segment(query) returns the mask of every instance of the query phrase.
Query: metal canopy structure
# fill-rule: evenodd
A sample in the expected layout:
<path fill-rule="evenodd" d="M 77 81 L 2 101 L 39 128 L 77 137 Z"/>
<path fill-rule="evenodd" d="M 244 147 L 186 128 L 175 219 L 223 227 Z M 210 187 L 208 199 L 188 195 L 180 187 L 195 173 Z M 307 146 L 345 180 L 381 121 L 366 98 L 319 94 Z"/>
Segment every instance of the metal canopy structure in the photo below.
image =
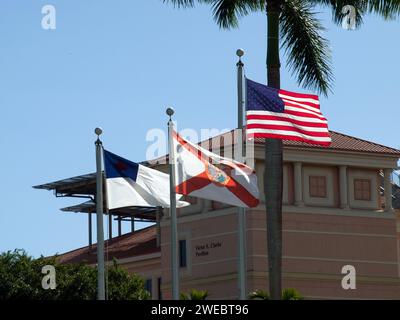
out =
<path fill-rule="evenodd" d="M 84 174 L 86 175 L 77 176 L 49 183 L 47 183 L 35 186 L 32 188 L 53 191 L 56 197 L 71 197 L 86 198 L 90 199 L 89 201 L 76 205 L 64 208 L 60 211 L 69 212 L 94 213 L 96 210 L 95 206 L 96 186 L 96 173 Z M 107 214 L 126 218 L 130 217 L 153 222 L 156 220 L 156 213 L 158 209 L 153 207 L 125 207 L 127 208 L 122 208 L 110 210 Z"/>
<path fill-rule="evenodd" d="M 33 188 L 38 189 L 52 191 L 56 197 L 61 197 L 84 198 L 89 199 L 88 201 L 75 205 L 59 209 L 63 212 L 86 213 L 88 217 L 89 246 L 92 246 L 92 214 L 96 214 L 96 206 L 95 202 L 96 194 L 96 173 L 91 173 L 39 185 L 33 186 Z M 118 235 L 122 234 L 121 221 L 129 221 L 131 224 L 131 231 L 134 232 L 134 221 L 147 222 L 157 222 L 158 226 L 162 212 L 161 208 L 151 207 L 126 207 L 110 210 L 103 213 L 109 216 L 109 234 L 112 239 L 112 219 L 118 221 Z M 102 199 L 106 199 L 105 195 Z"/>
<path fill-rule="evenodd" d="M 32 188 L 38 189 L 42 189 L 52 191 L 54 191 L 55 195 L 59 197 L 65 196 L 68 197 L 81 196 L 94 197 L 96 193 L 96 173 L 92 173 L 79 176 L 69 178 L 53 182 L 35 186 Z"/>
<path fill-rule="evenodd" d="M 133 218 L 136 220 L 147 222 L 155 222 L 157 208 L 151 207 L 125 207 L 127 208 L 122 208 L 110 210 L 104 214 L 109 214 L 119 217 L 114 220 L 124 220 L 128 221 L 128 219 Z M 80 204 L 59 209 L 64 212 L 85 213 L 92 213 L 96 212 L 96 205 L 94 201 L 90 200 Z"/>

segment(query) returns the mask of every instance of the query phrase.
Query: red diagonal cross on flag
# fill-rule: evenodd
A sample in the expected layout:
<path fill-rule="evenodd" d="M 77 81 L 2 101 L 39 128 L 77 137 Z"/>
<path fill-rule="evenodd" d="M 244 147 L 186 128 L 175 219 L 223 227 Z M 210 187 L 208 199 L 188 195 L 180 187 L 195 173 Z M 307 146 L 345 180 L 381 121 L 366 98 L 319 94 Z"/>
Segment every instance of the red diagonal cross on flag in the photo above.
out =
<path fill-rule="evenodd" d="M 245 207 L 254 207 L 259 204 L 258 195 L 257 177 L 254 171 L 246 165 L 227 158 L 223 158 L 185 140 L 178 134 L 174 131 L 173 135 L 177 176 L 177 181 L 176 192 L 180 194 L 193 196 L 212 200 L 236 206 Z"/>

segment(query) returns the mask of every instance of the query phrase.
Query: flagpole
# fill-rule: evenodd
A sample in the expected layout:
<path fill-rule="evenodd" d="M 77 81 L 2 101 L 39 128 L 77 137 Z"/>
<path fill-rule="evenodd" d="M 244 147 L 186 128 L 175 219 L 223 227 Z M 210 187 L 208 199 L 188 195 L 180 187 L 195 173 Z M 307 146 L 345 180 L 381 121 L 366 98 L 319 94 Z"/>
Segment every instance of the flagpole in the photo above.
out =
<path fill-rule="evenodd" d="M 171 272 L 172 292 L 172 296 L 173 300 L 179 300 L 179 283 L 178 260 L 177 246 L 178 242 L 177 219 L 176 207 L 175 176 L 175 157 L 174 150 L 173 137 L 174 125 L 172 121 L 172 115 L 174 114 L 174 110 L 171 108 L 167 108 L 166 112 L 169 117 L 168 125 L 169 147 L 169 162 L 170 184 L 170 211 L 171 233 Z"/>
<path fill-rule="evenodd" d="M 245 300 L 247 295 L 246 281 L 247 275 L 247 270 L 246 237 L 246 229 L 245 208 L 238 207 L 238 250 L 239 254 L 238 265 L 238 276 L 239 300 Z M 244 65 L 240 58 L 244 55 L 244 51 L 241 49 L 236 50 L 236 54 L 239 58 L 237 64 L 237 78 L 238 100 L 238 129 L 241 130 L 241 134 L 238 135 L 238 143 L 240 155 L 239 161 L 243 163 L 243 143 L 242 141 L 243 131 L 242 131 L 244 123 L 243 118 L 244 113 L 243 84 L 243 67 Z"/>
<path fill-rule="evenodd" d="M 103 218 L 103 184 L 102 161 L 102 143 L 99 136 L 103 133 L 101 128 L 96 128 L 95 132 L 97 136 L 97 139 L 95 143 L 96 147 L 96 203 L 97 225 L 97 257 L 98 279 L 98 291 L 97 300 L 105 300 L 105 284 L 104 261 L 104 241 Z"/>

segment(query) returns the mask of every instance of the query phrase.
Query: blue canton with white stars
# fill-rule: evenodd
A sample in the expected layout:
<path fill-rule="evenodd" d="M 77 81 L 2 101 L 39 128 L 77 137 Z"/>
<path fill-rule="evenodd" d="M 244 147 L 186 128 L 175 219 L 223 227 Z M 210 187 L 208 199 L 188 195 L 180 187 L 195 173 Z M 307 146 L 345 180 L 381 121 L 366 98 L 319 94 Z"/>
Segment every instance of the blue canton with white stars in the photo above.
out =
<path fill-rule="evenodd" d="M 279 96 L 279 90 L 274 88 L 269 87 L 255 82 L 248 79 L 246 79 L 247 104 L 246 109 L 248 111 L 269 111 L 279 113 L 284 113 L 284 102 Z"/>

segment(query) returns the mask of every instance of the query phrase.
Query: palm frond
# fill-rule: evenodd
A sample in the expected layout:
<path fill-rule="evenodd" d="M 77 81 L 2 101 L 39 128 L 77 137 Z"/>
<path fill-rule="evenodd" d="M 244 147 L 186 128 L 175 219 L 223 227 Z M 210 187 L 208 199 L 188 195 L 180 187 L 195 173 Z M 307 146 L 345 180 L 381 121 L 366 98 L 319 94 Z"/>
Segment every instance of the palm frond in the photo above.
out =
<path fill-rule="evenodd" d="M 363 22 L 363 17 L 366 13 L 367 9 L 366 1 L 360 0 L 362 1 L 356 0 L 337 0 L 332 2 L 331 8 L 332 10 L 333 20 L 336 24 L 341 25 L 346 17 L 349 13 L 343 10 L 347 6 L 351 6 L 355 9 L 354 15 L 355 13 L 355 28 L 359 28 Z"/>
<path fill-rule="evenodd" d="M 163 0 L 163 2 L 169 4 L 167 3 L 171 3 L 176 7 L 180 8 L 193 7 L 194 5 L 195 0 Z"/>
<path fill-rule="evenodd" d="M 363 22 L 363 17 L 368 13 L 372 14 L 376 14 L 380 16 L 386 20 L 391 20 L 395 18 L 400 15 L 400 0 L 310 0 L 310 3 L 314 5 L 321 5 L 325 7 L 330 8 L 332 12 L 333 21 L 338 25 L 342 24 L 343 20 L 347 14 L 342 11 L 346 5 L 352 5 L 355 9 L 355 26 L 356 28 L 360 27 Z"/>
<path fill-rule="evenodd" d="M 287 56 L 287 63 L 292 72 L 297 78 L 299 84 L 305 88 L 316 89 L 320 92 L 326 95 L 331 91 L 331 85 L 333 78 L 330 61 L 331 57 L 328 41 L 319 34 L 324 30 L 321 24 L 312 11 L 312 6 L 308 0 L 286 0 L 282 7 L 282 11 L 280 19 L 280 26 L 282 38 L 282 46 L 285 47 L 285 53 Z"/>
<path fill-rule="evenodd" d="M 268 292 L 264 290 L 260 289 L 257 290 L 250 293 L 248 298 L 252 300 L 270 300 L 270 297 Z"/>
<path fill-rule="evenodd" d="M 214 18 L 218 25 L 222 28 L 227 29 L 234 28 L 238 27 L 239 18 L 245 16 L 251 12 L 260 11 L 265 11 L 265 0 L 199 0 L 199 2 L 210 4 L 212 7 Z"/>
<path fill-rule="evenodd" d="M 368 12 L 371 13 L 375 13 L 381 16 L 386 20 L 396 19 L 395 18 L 400 15 L 400 0 L 368 0 Z"/>
<path fill-rule="evenodd" d="M 359 28 L 363 22 L 363 17 L 365 13 L 367 8 L 365 0 L 310 0 L 309 3 L 313 5 L 320 5 L 329 9 L 332 11 L 332 17 L 334 24 L 341 25 L 348 14 L 349 13 L 343 10 L 347 5 L 353 6 L 355 10 L 355 28 Z"/>

